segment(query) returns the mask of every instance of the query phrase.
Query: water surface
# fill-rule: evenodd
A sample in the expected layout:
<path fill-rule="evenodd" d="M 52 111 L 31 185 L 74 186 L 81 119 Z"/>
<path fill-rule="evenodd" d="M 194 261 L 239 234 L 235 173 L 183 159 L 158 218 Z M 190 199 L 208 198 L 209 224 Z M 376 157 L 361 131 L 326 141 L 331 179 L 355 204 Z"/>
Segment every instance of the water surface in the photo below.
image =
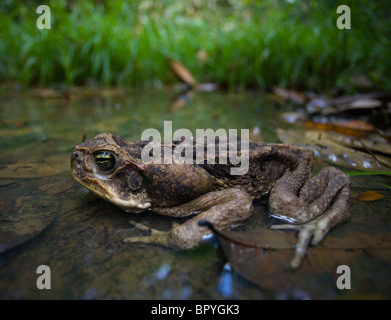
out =
<path fill-rule="evenodd" d="M 39 90 L 27 92 L 2 91 L 0 98 L 0 140 L 2 148 L 0 159 L 0 211 L 0 297 L 4 299 L 208 299 L 233 298 L 243 299 L 286 298 L 334 298 L 348 295 L 335 287 L 336 274 L 319 274 L 315 269 L 306 279 L 298 277 L 294 285 L 285 288 L 265 282 L 252 283 L 230 267 L 215 238 L 193 250 L 177 251 L 156 246 L 123 244 L 121 239 L 141 233 L 129 224 L 129 214 L 93 196 L 71 178 L 69 171 L 70 155 L 73 148 L 85 138 L 89 139 L 102 132 L 112 132 L 132 141 L 139 140 L 143 129 L 154 128 L 163 133 L 164 121 L 172 121 L 173 129 L 188 128 L 194 135 L 196 129 L 257 129 L 265 141 L 278 142 L 273 126 L 273 121 L 278 122 L 279 107 L 259 93 L 198 92 L 186 97 L 172 90 L 82 89 L 74 91 L 70 94 Z M 383 177 L 355 178 L 353 179 L 352 206 L 353 224 L 346 223 L 330 231 L 330 239 L 344 239 L 354 231 L 387 236 L 369 253 L 362 247 L 344 249 L 342 244 L 338 254 L 354 267 L 357 287 L 353 294 L 386 297 L 391 293 L 390 226 L 390 204 L 389 193 L 381 200 L 367 205 L 354 201 L 354 197 L 367 188 L 386 190 L 381 185 L 391 185 L 389 179 Z M 160 229 L 170 229 L 172 220 L 147 211 L 131 218 Z M 35 284 L 39 275 L 35 272 L 39 265 L 48 265 L 51 271 L 51 290 L 39 290 Z M 250 224 L 250 228 L 265 228 L 270 223 L 264 203 L 255 205 L 255 215 Z M 312 282 L 319 289 L 308 288 L 306 281 Z M 372 230 L 362 226 L 372 220 Z M 291 272 L 285 270 L 281 275 L 281 279 Z M 259 269 L 260 274 L 271 271 Z"/>

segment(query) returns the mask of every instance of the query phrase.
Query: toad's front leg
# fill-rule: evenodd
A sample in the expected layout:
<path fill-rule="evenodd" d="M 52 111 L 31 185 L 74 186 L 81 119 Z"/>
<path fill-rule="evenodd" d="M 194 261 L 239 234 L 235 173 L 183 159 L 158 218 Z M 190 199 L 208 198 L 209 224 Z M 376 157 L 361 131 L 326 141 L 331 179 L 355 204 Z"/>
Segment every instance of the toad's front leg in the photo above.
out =
<path fill-rule="evenodd" d="M 291 268 L 297 268 L 300 264 L 305 254 L 307 247 L 312 237 L 312 244 L 317 245 L 331 228 L 349 217 L 350 178 L 341 171 L 333 167 L 329 167 L 322 170 L 315 176 L 303 183 L 303 174 L 305 170 L 305 162 L 303 162 L 302 167 L 292 172 L 287 173 L 277 181 L 270 195 L 269 202 L 269 209 L 273 216 L 295 225 L 278 225 L 272 226 L 272 229 L 299 229 L 298 242 L 296 246 L 295 255 L 291 263 Z"/>
<path fill-rule="evenodd" d="M 179 249 L 187 249 L 195 247 L 203 240 L 206 235 L 210 234 L 210 230 L 204 226 L 199 226 L 199 221 L 203 220 L 207 220 L 218 230 L 226 229 L 245 222 L 251 217 L 253 210 L 252 199 L 248 193 L 239 189 L 232 188 L 219 191 L 209 192 L 195 199 L 184 204 L 172 207 L 161 207 L 152 209 L 154 212 L 172 217 L 183 217 L 200 212 L 195 217 L 180 225 L 175 226 L 169 231 L 165 232 L 163 231 L 151 230 L 151 235 L 147 236 L 126 238 L 124 241 L 130 243 L 151 243 Z M 139 225 L 139 229 L 146 229 Z"/>

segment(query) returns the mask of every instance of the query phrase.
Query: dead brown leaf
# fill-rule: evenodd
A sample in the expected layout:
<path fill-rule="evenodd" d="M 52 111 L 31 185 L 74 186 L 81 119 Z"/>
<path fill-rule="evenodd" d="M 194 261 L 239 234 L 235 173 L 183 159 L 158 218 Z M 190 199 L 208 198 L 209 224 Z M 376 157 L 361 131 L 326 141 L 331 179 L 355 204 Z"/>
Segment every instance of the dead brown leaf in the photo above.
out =
<path fill-rule="evenodd" d="M 13 121 L 1 119 L 0 121 L 0 125 L 3 125 L 16 128 L 25 127 L 27 125 L 27 121 L 25 120 L 13 120 Z"/>
<path fill-rule="evenodd" d="M 170 66 L 173 71 L 178 77 L 181 80 L 188 85 L 193 88 L 197 86 L 197 82 L 194 77 L 191 73 L 183 64 L 178 61 L 170 59 L 169 61 L 170 65 Z"/>
<path fill-rule="evenodd" d="M 277 87 L 274 87 L 273 90 L 274 94 L 281 98 L 285 100 L 289 100 L 299 104 L 305 103 L 306 97 L 303 93 L 293 90 L 286 89 Z"/>
<path fill-rule="evenodd" d="M 199 50 L 196 54 L 197 59 L 202 63 L 206 62 L 209 58 L 209 57 L 208 53 L 204 50 Z"/>
<path fill-rule="evenodd" d="M 61 91 L 49 88 L 36 88 L 31 90 L 32 95 L 39 98 L 50 99 L 60 99 L 64 98 L 64 93 Z"/>
<path fill-rule="evenodd" d="M 374 126 L 363 121 L 357 120 L 358 121 L 353 121 L 337 123 L 322 123 L 310 121 L 305 121 L 304 124 L 307 128 L 329 132 L 336 132 L 345 135 L 360 138 L 364 137 L 367 133 L 374 130 Z"/>
<path fill-rule="evenodd" d="M 375 127 L 371 124 L 367 122 L 360 120 L 353 120 L 349 121 L 336 123 L 333 124 L 335 125 L 344 128 L 357 130 L 366 131 L 374 131 L 375 129 Z"/>
<path fill-rule="evenodd" d="M 369 190 L 362 193 L 357 196 L 357 200 L 360 201 L 369 202 L 378 200 L 384 198 L 384 195 L 383 195 L 376 191 L 372 190 Z"/>

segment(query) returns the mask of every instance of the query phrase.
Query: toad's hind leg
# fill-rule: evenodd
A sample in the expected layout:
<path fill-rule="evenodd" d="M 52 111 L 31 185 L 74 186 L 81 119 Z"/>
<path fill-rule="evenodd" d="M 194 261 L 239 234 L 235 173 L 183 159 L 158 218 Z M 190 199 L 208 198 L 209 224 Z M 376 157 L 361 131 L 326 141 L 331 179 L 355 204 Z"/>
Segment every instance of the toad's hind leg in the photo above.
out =
<path fill-rule="evenodd" d="M 207 220 L 217 229 L 227 229 L 234 225 L 240 224 L 246 221 L 251 217 L 253 209 L 252 199 L 246 192 L 239 189 L 232 188 L 226 190 L 210 192 L 203 195 L 187 203 L 173 207 L 161 207 L 152 209 L 154 212 L 172 217 L 184 217 L 196 212 L 200 212 L 199 214 L 182 224 L 174 227 L 169 231 L 165 231 L 151 230 L 151 235 L 147 236 L 126 238 L 124 241 L 130 243 L 147 243 L 156 244 L 179 249 L 187 249 L 192 248 L 198 245 L 210 231 L 206 226 L 198 226 L 200 220 Z M 135 225 L 141 229 L 145 229 L 145 227 Z"/>
<path fill-rule="evenodd" d="M 270 228 L 275 229 L 294 229 L 299 230 L 298 241 L 296 246 L 295 255 L 291 263 L 291 268 L 297 268 L 300 264 L 305 254 L 307 247 L 312 237 L 312 244 L 317 245 L 331 228 L 349 217 L 350 178 L 341 171 L 332 167 L 328 167 L 319 172 L 319 174 L 308 180 L 302 187 L 294 184 L 284 183 L 284 175 L 276 184 L 269 199 L 269 207 L 272 214 L 276 217 L 294 224 L 295 225 L 275 225 Z"/>

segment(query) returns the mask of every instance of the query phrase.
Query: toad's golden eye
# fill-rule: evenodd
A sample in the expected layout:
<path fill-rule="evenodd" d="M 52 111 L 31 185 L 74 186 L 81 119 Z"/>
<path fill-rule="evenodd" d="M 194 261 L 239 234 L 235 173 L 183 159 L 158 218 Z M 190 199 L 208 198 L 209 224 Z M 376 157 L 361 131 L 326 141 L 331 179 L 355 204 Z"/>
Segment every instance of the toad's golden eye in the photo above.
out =
<path fill-rule="evenodd" d="M 115 164 L 116 164 L 116 160 L 115 156 L 111 153 L 107 151 L 99 151 L 94 153 L 95 160 L 97 165 L 100 169 L 104 171 L 108 171 L 114 168 Z"/>

